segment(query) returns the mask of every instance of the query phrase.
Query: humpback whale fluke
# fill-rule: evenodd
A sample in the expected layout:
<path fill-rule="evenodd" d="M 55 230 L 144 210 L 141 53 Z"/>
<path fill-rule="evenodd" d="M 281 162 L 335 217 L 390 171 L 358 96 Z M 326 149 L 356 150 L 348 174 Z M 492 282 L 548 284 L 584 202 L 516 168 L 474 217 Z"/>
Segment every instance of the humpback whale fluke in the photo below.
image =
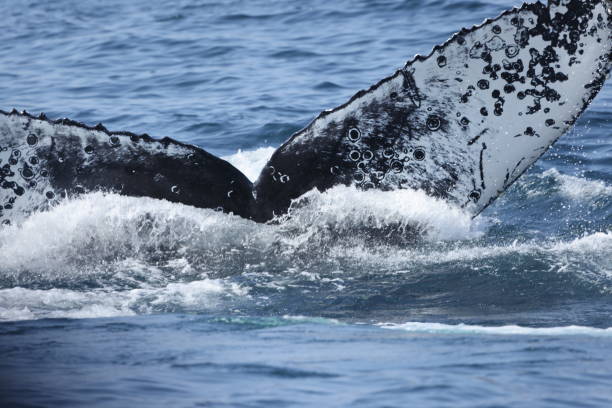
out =
<path fill-rule="evenodd" d="M 461 206 L 475 216 L 485 209 L 571 127 L 601 89 L 609 72 L 612 47 L 612 0 L 549 0 L 548 5 L 540 3 L 524 4 L 470 29 L 463 29 L 426 56 L 417 56 L 393 75 L 360 92 L 343 105 L 323 113 L 282 145 L 273 155 L 254 185 L 232 165 L 196 147 L 167 138 L 159 140 L 126 132 L 110 132 L 101 125 L 91 127 L 66 119 L 54 121 L 17 112 L 0 112 L 0 221 L 8 222 L 37 209 L 43 209 L 65 196 L 101 189 L 128 195 L 160 198 L 204 208 L 214 208 L 263 222 L 286 212 L 292 200 L 315 188 L 324 190 L 340 184 L 366 189 L 418 189 Z"/>
<path fill-rule="evenodd" d="M 158 140 L 146 135 L 138 135 L 127 132 L 109 132 L 102 124 L 92 127 L 67 119 L 51 121 L 42 116 L 37 118 L 26 113 L 14 111 L 10 113 L 0 111 L 0 208 L 0 220 L 10 220 L 30 211 L 47 208 L 65 197 L 96 190 L 103 190 L 133 196 L 145 196 L 179 202 L 197 207 L 219 209 L 245 217 L 250 217 L 254 203 L 251 182 L 229 163 L 212 155 L 197 147 L 166 138 Z"/>

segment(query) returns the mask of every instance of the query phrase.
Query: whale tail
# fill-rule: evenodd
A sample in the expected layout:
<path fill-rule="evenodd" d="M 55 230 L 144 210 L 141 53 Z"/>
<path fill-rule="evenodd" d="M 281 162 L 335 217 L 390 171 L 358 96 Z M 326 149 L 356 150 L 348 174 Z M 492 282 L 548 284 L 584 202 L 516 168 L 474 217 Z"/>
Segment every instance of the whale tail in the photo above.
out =
<path fill-rule="evenodd" d="M 235 168 L 201 149 L 166 138 L 159 140 L 123 132 L 109 132 L 101 126 L 93 128 L 67 120 L 54 121 L 17 112 L 0 112 L 0 220 L 9 221 L 25 213 L 51 205 L 64 196 L 99 189 L 137 196 L 149 196 L 206 208 L 214 208 L 263 222 L 286 212 L 293 200 L 314 188 L 324 190 L 340 184 L 379 190 L 418 189 L 461 206 L 474 215 L 483 211 L 571 127 L 601 89 L 609 72 L 612 47 L 612 3 L 608 0 L 549 0 L 548 4 L 524 4 L 478 26 L 462 30 L 427 56 L 417 56 L 393 75 L 356 94 L 347 103 L 323 113 L 282 145 L 273 155 L 254 185 Z"/>
<path fill-rule="evenodd" d="M 100 190 L 133 196 L 147 196 L 204 208 L 211 208 L 233 213 L 248 218 L 253 212 L 254 201 L 252 193 L 252 183 L 239 171 L 230 164 L 197 147 L 166 138 L 160 140 L 127 132 L 110 132 L 101 125 L 91 127 L 66 119 L 52 121 L 43 116 L 34 117 L 26 113 L 0 111 L 0 221 L 14 220 L 32 211 L 46 208 L 64 198 L 96 190 Z"/>
<path fill-rule="evenodd" d="M 342 106 L 322 113 L 308 126 L 294 135 L 276 151 L 256 183 L 255 190 L 266 217 L 284 212 L 293 199 L 313 188 L 325 189 L 337 184 L 353 184 L 365 189 L 391 190 L 405 188 L 420 189 L 461 206 L 476 216 L 505 190 L 561 136 L 570 128 L 602 87 L 609 70 L 612 47 L 609 2 L 598 0 L 556 0 L 547 4 L 524 4 L 478 26 L 461 30 L 445 43 L 435 47 L 428 56 L 417 56 L 393 75 L 358 93 Z"/>

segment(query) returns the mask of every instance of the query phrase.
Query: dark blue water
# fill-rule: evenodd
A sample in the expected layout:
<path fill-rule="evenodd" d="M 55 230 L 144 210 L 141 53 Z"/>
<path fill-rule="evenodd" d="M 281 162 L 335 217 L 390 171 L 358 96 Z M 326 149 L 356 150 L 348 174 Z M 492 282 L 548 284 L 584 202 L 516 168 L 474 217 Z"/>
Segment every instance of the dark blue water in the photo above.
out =
<path fill-rule="evenodd" d="M 606 407 L 612 405 L 612 114 L 612 88 L 607 85 L 576 127 L 478 220 L 414 192 L 380 193 L 342 189 L 315 195 L 289 219 L 278 225 L 260 225 L 231 216 L 150 199 L 94 194 L 30 217 L 23 225 L 0 233 L 0 406 L 174 406 L 237 407 L 340 406 L 363 407 Z M 352 94 L 388 75 L 416 53 L 425 53 L 461 27 L 476 24 L 519 2 L 446 0 L 274 1 L 67 1 L 0 1 L 0 109 L 16 108 L 126 130 L 176 138 L 226 157 L 253 179 L 277 145 L 323 110 L 345 102 Z M 417 222 L 424 230 L 420 239 L 403 236 L 401 226 Z"/>

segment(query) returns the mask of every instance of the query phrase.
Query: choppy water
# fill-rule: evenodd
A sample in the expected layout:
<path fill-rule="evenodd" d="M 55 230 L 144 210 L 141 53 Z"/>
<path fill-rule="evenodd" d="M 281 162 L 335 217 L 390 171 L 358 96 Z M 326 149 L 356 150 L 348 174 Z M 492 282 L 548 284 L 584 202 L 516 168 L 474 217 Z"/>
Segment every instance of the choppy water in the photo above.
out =
<path fill-rule="evenodd" d="M 296 207 L 291 218 L 275 225 L 260 225 L 232 216 L 149 199 L 96 194 L 72 201 L 0 232 L 0 402 L 7 406 L 324 406 L 403 407 L 610 406 L 612 399 L 612 158 L 611 86 L 607 86 L 576 127 L 503 197 L 477 219 L 416 192 L 357 192 L 346 187 L 311 195 Z M 66 116 L 92 124 L 102 121 L 108 128 L 172 136 L 225 157 L 254 179 L 276 146 L 326 108 L 340 104 L 357 91 L 393 72 L 415 53 L 424 53 L 461 27 L 476 23 L 520 2 L 446 0 L 274 1 L 122 1 L 60 0 L 48 3 L 0 0 L 0 108 L 45 112 L 51 117 Z M 410 232 L 416 223 L 422 232 L 417 238 Z"/>

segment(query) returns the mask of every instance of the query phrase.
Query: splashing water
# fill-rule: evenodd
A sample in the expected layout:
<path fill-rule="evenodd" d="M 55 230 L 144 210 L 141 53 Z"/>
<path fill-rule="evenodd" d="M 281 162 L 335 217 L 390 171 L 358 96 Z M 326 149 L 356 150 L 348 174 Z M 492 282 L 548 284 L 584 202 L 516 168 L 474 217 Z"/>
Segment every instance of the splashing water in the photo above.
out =
<path fill-rule="evenodd" d="M 287 308 L 288 297 L 297 289 L 308 298 L 322 291 L 355 305 L 355 294 L 363 290 L 368 275 L 377 281 L 366 284 L 371 296 L 404 287 L 419 287 L 419 282 L 463 278 L 489 286 L 492 291 L 507 285 L 514 268 L 500 276 L 506 262 L 522 264 L 534 269 L 533 274 L 517 273 L 526 284 L 548 280 L 555 297 L 573 291 L 608 293 L 612 277 L 610 258 L 612 243 L 610 232 L 591 233 L 568 241 L 553 239 L 542 242 L 537 236 L 505 243 L 490 240 L 501 220 L 489 217 L 472 218 L 459 209 L 417 191 L 358 191 L 353 188 L 340 186 L 324 192 L 312 191 L 294 202 L 288 215 L 267 224 L 258 224 L 235 216 L 158 200 L 97 193 L 66 201 L 46 212 L 33 214 L 21 224 L 0 231 L 0 274 L 4 289 L 0 289 L 0 318 L 7 320 L 49 317 L 75 317 L 114 316 L 171 311 L 221 312 L 236 308 L 254 313 Z M 524 184 L 552 179 L 554 193 L 573 201 L 579 195 L 583 201 L 606 197 L 608 186 L 561 174 L 552 169 L 535 178 L 530 176 Z M 260 165 L 267 150 L 237 153 L 245 167 Z M 471 305 L 469 295 L 453 290 L 441 296 L 448 302 Z M 314 306 L 312 314 L 335 315 L 344 311 Z M 559 286 L 568 280 L 573 281 L 573 287 L 563 291 Z M 587 190 L 592 195 L 567 193 Z M 431 289 L 424 289 L 424 297 L 430 296 Z M 420 299 L 409 307 L 421 306 Z M 295 313 L 305 312 L 296 307 Z"/>
<path fill-rule="evenodd" d="M 229 215 L 156 200 L 97 193 L 70 200 L 0 231 L 0 406 L 168 406 L 244 406 L 457 407 L 492 406 L 611 406 L 610 331 L 612 324 L 612 180 L 610 107 L 612 98 L 608 84 L 576 127 L 478 219 L 416 191 L 362 192 L 346 187 L 311 192 L 293 203 L 290 214 L 263 225 Z M 399 67 L 414 53 L 425 53 L 460 28 L 493 16 L 521 1 L 416 0 L 307 2 L 252 1 L 102 2 L 63 0 L 45 3 L 29 1 L 0 4 L 2 34 L 0 78 L 1 109 L 22 109 L 56 118 L 65 116 L 93 125 L 101 120 L 111 130 L 129 130 L 196 144 L 231 162 L 253 181 L 275 148 L 324 109 L 339 105 Z"/>

